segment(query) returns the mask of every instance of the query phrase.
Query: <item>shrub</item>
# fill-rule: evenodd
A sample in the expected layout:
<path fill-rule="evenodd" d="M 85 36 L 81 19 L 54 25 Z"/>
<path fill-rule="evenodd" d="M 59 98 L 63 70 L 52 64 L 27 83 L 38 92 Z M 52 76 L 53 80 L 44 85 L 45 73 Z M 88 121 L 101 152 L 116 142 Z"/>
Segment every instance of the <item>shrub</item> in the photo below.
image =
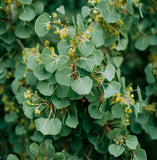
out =
<path fill-rule="evenodd" d="M 146 160 L 147 158 L 143 143 L 138 135 L 142 135 L 147 136 L 148 141 L 157 139 L 156 111 L 157 75 L 157 57 L 156 53 L 157 43 L 157 23 L 156 19 L 157 1 L 147 1 L 142 3 L 138 0 L 88 0 L 88 4 L 78 1 L 83 4 L 80 12 L 66 8 L 62 5 L 63 1 L 58 1 L 58 5 L 54 1 L 30 0 L 1 0 L 0 5 L 0 86 L 1 123 L 0 127 L 1 131 L 0 135 L 3 139 L 1 145 L 1 158 L 9 160 L 27 159 L 42 160 L 46 159 L 61 160 L 87 160 L 91 159 L 110 160 L 119 159 Z"/>

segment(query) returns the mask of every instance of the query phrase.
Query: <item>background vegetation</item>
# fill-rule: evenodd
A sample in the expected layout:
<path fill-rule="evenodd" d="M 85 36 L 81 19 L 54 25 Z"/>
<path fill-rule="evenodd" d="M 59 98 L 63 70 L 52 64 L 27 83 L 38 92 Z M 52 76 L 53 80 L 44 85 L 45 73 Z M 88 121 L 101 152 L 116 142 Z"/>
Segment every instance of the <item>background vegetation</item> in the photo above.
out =
<path fill-rule="evenodd" d="M 157 155 L 156 151 L 157 147 L 157 67 L 157 2 L 153 0 L 142 1 L 136 0 L 102 0 L 100 1 L 72 0 L 2 0 L 0 2 L 0 142 L 0 153 L 1 159 L 48 159 L 59 160 L 66 159 L 70 160 L 89 159 L 107 159 L 111 160 L 118 159 L 146 160 L 145 159 L 155 160 Z M 82 89 L 82 85 L 76 80 L 81 79 L 85 88 Z M 48 121 L 46 127 L 42 128 L 46 122 L 43 121 Z"/>

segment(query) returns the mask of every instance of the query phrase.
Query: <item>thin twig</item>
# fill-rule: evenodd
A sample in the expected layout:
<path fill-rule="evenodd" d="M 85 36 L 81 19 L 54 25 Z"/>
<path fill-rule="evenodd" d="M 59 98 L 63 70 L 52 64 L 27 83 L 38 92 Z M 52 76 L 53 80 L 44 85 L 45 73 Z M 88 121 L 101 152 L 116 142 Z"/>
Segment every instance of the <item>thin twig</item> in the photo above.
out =
<path fill-rule="evenodd" d="M 25 47 L 24 46 L 20 39 L 16 39 L 16 40 L 19 45 L 22 51 L 23 50 L 24 50 Z"/>

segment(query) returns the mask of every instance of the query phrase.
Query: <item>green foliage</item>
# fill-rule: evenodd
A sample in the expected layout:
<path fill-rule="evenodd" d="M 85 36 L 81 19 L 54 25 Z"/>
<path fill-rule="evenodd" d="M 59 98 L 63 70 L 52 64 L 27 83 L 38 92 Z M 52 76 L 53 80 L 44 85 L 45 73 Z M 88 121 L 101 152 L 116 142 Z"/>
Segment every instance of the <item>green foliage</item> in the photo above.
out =
<path fill-rule="evenodd" d="M 157 139 L 156 111 L 157 75 L 157 42 L 156 1 L 143 1 L 142 3 L 134 0 L 88 0 L 89 4 L 80 0 L 75 3 L 81 7 L 77 11 L 72 2 L 68 0 L 51 2 L 42 0 L 17 0 L 13 1 L 7 0 L 0 1 L 0 109 L 0 138 L 2 138 L 0 146 L 0 155 L 2 159 L 13 160 L 23 159 L 34 160 L 41 160 L 45 159 L 52 160 L 77 160 L 102 159 L 146 160 L 147 156 L 145 150 L 148 141 Z"/>

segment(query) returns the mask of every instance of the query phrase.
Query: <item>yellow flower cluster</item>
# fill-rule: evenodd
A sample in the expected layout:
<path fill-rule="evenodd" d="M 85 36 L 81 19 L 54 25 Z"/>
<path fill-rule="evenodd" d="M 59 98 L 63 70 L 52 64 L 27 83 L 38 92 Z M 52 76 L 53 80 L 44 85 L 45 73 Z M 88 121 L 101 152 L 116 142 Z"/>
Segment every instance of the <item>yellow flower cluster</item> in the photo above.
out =
<path fill-rule="evenodd" d="M 32 103 L 28 100 L 25 102 L 29 105 L 32 105 Z"/>
<path fill-rule="evenodd" d="M 118 103 L 119 101 L 125 104 L 126 104 L 126 100 L 122 97 L 121 98 L 121 93 L 117 93 L 119 94 L 116 94 L 113 96 L 111 101 L 113 102 L 111 103 Z"/>
<path fill-rule="evenodd" d="M 12 75 L 12 73 L 8 71 L 6 77 L 8 80 Z"/>
<path fill-rule="evenodd" d="M 134 5 L 137 7 L 138 7 L 140 0 L 133 0 Z"/>
<path fill-rule="evenodd" d="M 92 3 L 90 4 L 94 5 L 98 3 L 100 3 L 100 0 L 88 0 L 88 3 Z"/>
<path fill-rule="evenodd" d="M 0 95 L 4 93 L 4 86 L 0 85 Z"/>
<path fill-rule="evenodd" d="M 111 103 L 116 103 L 120 102 L 127 105 L 127 107 L 125 109 L 125 117 L 126 115 L 125 125 L 129 125 L 130 124 L 129 121 L 130 114 L 134 112 L 133 111 L 131 107 L 129 107 L 135 103 L 134 96 L 134 95 L 130 93 L 133 91 L 133 88 L 130 86 L 127 91 L 125 96 L 123 96 L 122 98 L 121 93 L 119 93 L 113 96 L 111 100 L 113 102 Z"/>
<path fill-rule="evenodd" d="M 25 51 L 22 53 L 23 57 L 23 61 L 25 64 L 26 57 L 28 53 L 28 51 Z"/>
<path fill-rule="evenodd" d="M 143 110 L 148 112 L 152 112 L 151 113 L 156 111 L 155 104 L 156 103 L 151 103 L 153 104 L 149 104 L 145 107 L 143 107 Z"/>
<path fill-rule="evenodd" d="M 25 93 L 24 91 L 24 97 L 25 99 L 30 98 L 31 98 L 31 94 L 29 90 L 28 89 Z"/>
<path fill-rule="evenodd" d="M 74 47 L 70 48 L 68 54 L 71 56 L 73 56 L 76 50 L 76 46 L 72 46 Z"/>
<path fill-rule="evenodd" d="M 19 111 L 16 107 L 15 109 L 15 105 L 13 101 L 9 101 L 9 99 L 7 95 L 3 95 L 2 100 L 2 101 L 4 104 L 4 108 L 5 112 L 9 112 L 16 111 L 18 114 Z"/>
<path fill-rule="evenodd" d="M 128 105 L 125 109 L 125 115 L 126 117 L 125 124 L 128 125 L 130 124 L 130 122 L 129 118 L 131 113 L 133 113 L 133 111 Z"/>
<path fill-rule="evenodd" d="M 132 104 L 132 106 L 135 102 L 134 98 L 134 94 L 132 94 L 130 93 L 134 90 L 133 89 L 132 87 L 129 87 L 128 91 L 127 91 L 125 96 L 121 97 L 121 93 L 119 93 L 113 96 L 112 99 L 112 103 L 118 103 L 119 101 L 125 104 L 129 104 L 127 105 Z"/>
<path fill-rule="evenodd" d="M 59 28 L 56 28 L 56 31 L 53 33 L 58 34 L 59 34 L 61 39 L 64 39 L 68 34 L 68 29 L 64 27 L 64 28 L 60 30 Z"/>
<path fill-rule="evenodd" d="M 6 2 L 7 4 L 11 4 L 11 0 L 7 0 Z"/>
<path fill-rule="evenodd" d="M 40 114 L 42 112 L 37 108 L 39 107 L 35 108 L 35 114 Z"/>

